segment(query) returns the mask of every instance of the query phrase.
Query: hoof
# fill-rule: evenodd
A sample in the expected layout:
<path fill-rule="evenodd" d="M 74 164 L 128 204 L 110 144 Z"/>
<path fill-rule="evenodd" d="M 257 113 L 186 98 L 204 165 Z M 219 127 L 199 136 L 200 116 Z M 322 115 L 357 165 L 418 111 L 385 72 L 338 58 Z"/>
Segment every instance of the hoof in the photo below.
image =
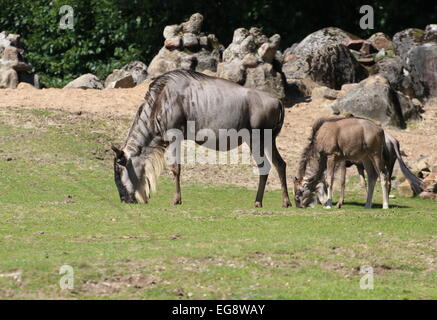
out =
<path fill-rule="evenodd" d="M 172 204 L 175 205 L 181 205 L 182 203 L 181 199 L 176 199 L 174 200 L 173 200 Z"/>
<path fill-rule="evenodd" d="M 331 206 L 329 205 L 322 207 L 325 209 L 331 209 Z"/>
<path fill-rule="evenodd" d="M 342 203 L 337 203 L 336 208 L 340 209 L 342 207 Z"/>
<path fill-rule="evenodd" d="M 255 207 L 258 208 L 262 208 L 262 203 L 257 201 L 256 203 L 255 201 Z"/>
<path fill-rule="evenodd" d="M 282 206 L 283 208 L 287 208 L 292 206 L 291 202 L 289 200 L 284 202 L 283 202 Z"/>

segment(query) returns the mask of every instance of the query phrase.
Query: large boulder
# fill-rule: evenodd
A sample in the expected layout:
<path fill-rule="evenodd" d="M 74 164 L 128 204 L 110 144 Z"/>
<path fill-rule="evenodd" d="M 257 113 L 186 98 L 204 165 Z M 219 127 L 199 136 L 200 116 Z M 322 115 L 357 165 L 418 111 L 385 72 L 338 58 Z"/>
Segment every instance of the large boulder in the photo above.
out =
<path fill-rule="evenodd" d="M 417 46 L 413 47 L 407 54 L 406 65 L 408 71 L 412 77 L 423 84 L 425 88 L 424 96 L 432 96 L 437 97 L 437 42 L 427 42 Z"/>
<path fill-rule="evenodd" d="M 32 67 L 24 60 L 24 50 L 20 45 L 20 35 L 16 34 L 10 34 L 4 31 L 0 33 L 0 88 L 16 88 L 20 82 L 25 82 L 39 88 L 39 79 L 32 71 Z"/>
<path fill-rule="evenodd" d="M 416 74 L 412 74 L 405 69 L 405 64 L 401 57 L 397 56 L 389 57 L 382 59 L 377 62 L 377 69 L 378 73 L 387 79 L 392 87 L 392 88 L 405 94 L 412 98 L 419 98 L 421 99 L 426 96 L 427 92 L 424 83 L 418 78 Z"/>
<path fill-rule="evenodd" d="M 305 87 L 304 82 L 310 80 L 320 85 L 326 86 L 333 89 L 340 89 L 343 84 L 358 82 L 367 77 L 368 72 L 356 59 L 347 46 L 358 44 L 360 49 L 364 45 L 364 41 L 338 28 L 329 27 L 315 32 L 309 35 L 298 44 L 286 50 L 287 54 L 284 57 L 284 63 L 282 69 L 289 86 L 301 87 Z"/>
<path fill-rule="evenodd" d="M 68 83 L 64 88 L 70 89 L 68 88 L 87 89 L 103 89 L 103 85 L 101 80 L 96 76 L 90 73 L 81 76 Z"/>
<path fill-rule="evenodd" d="M 154 78 L 166 72 L 176 69 L 190 69 L 202 72 L 206 71 L 217 72 L 217 66 L 221 59 L 221 55 L 224 49 L 214 34 L 205 34 L 201 32 L 203 17 L 200 13 L 196 13 L 191 16 L 189 20 L 178 25 L 169 25 L 164 28 L 163 35 L 165 40 L 164 45 L 152 60 L 147 70 L 148 77 Z"/>
<path fill-rule="evenodd" d="M 406 121 L 411 120 L 417 120 L 421 119 L 419 107 L 412 102 L 409 98 L 401 93 L 394 90 L 390 85 L 388 80 L 378 74 L 370 77 L 351 87 L 346 93 L 329 105 L 334 113 L 349 113 L 357 116 L 364 117 L 376 120 L 384 126 L 390 126 L 402 128 L 406 128 Z"/>
<path fill-rule="evenodd" d="M 133 87 L 142 82 L 147 78 L 147 66 L 143 63 L 139 61 L 134 61 L 124 66 L 122 69 L 116 69 L 106 78 L 105 83 L 105 88 L 129 88 Z"/>
<path fill-rule="evenodd" d="M 399 32 L 394 35 L 392 40 L 395 53 L 399 56 L 405 61 L 408 53 L 410 49 L 421 44 L 423 40 L 425 32 L 423 30 L 415 28 L 410 28 Z"/>
<path fill-rule="evenodd" d="M 258 89 L 269 92 L 280 99 L 285 98 L 285 82 L 281 70 L 281 65 L 282 55 L 279 51 L 280 37 L 277 33 L 269 38 L 258 28 L 253 27 L 249 30 L 243 28 L 235 29 L 232 42 L 223 53 L 223 61 L 217 66 L 217 76 L 223 78 L 236 82 L 245 86 Z"/>

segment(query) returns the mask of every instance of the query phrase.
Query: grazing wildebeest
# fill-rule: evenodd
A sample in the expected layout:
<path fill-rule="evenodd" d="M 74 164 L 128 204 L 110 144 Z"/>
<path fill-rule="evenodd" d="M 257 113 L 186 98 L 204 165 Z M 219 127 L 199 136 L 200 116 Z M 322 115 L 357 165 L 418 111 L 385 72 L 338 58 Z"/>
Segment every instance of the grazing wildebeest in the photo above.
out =
<path fill-rule="evenodd" d="M 394 167 L 396 160 L 398 160 L 401 170 L 404 175 L 409 182 L 413 190 L 416 195 L 422 193 L 422 181 L 411 172 L 404 162 L 401 154 L 400 149 L 399 141 L 386 131 L 384 131 L 385 140 L 385 144 L 384 155 L 386 168 L 387 172 L 388 186 L 388 192 L 390 195 L 391 187 L 391 181 Z M 362 163 L 355 163 L 348 161 L 344 164 L 348 167 L 354 165 L 356 166 L 359 174 L 361 183 L 363 187 L 367 189 L 366 181 L 364 173 L 364 167 Z M 338 209 L 343 205 L 344 201 L 345 189 L 345 178 L 344 169 L 340 167 L 340 171 L 342 172 L 340 179 L 342 179 L 340 182 L 341 187 L 340 192 L 340 198 L 336 205 Z"/>
<path fill-rule="evenodd" d="M 294 178 L 294 187 L 296 207 L 308 207 L 315 199 L 315 193 L 323 180 L 325 172 L 328 191 L 328 199 L 324 205 L 328 208 L 332 206 L 332 197 L 334 173 L 337 164 L 342 169 L 340 174 L 344 177 L 346 168 L 345 161 L 350 161 L 363 164 L 368 176 L 368 187 L 366 208 L 371 208 L 374 188 L 378 176 L 380 176 L 383 196 L 383 208 L 388 209 L 388 189 L 387 172 L 384 154 L 384 130 L 371 121 L 363 118 L 345 117 L 338 118 L 321 118 L 314 123 L 309 143 L 303 151 L 299 165 L 298 176 Z"/>
<path fill-rule="evenodd" d="M 111 146 L 116 155 L 114 161 L 114 174 L 121 201 L 131 203 L 147 203 L 151 192 L 156 189 L 157 178 L 164 166 L 164 151 L 170 144 L 165 137 L 168 132 L 175 129 L 183 132 L 183 139 L 190 139 L 186 123 L 195 122 L 195 142 L 217 150 L 222 150 L 218 140 L 223 136 L 220 130 L 247 130 L 251 133 L 258 130 L 260 137 L 257 143 L 251 134 L 248 142 L 239 136 L 237 146 L 244 142 L 248 143 L 255 161 L 260 169 L 259 182 L 255 205 L 261 208 L 268 172 L 262 172 L 260 167 L 267 166 L 270 170 L 270 160 L 278 172 L 282 188 L 283 206 L 287 207 L 291 205 L 288 195 L 286 179 L 286 165 L 277 150 L 275 140 L 282 127 L 284 119 L 284 108 L 281 102 L 266 92 L 243 87 L 230 81 L 205 75 L 194 71 L 176 70 L 166 73 L 155 79 L 150 85 L 143 104 L 139 107 L 125 143 L 121 149 Z M 181 204 L 180 177 L 180 162 L 176 161 L 169 164 L 175 177 L 176 191 L 173 204 Z M 201 130 L 212 132 L 217 139 L 206 144 L 204 139 L 197 139 Z M 264 133 L 270 130 L 271 135 L 270 148 L 265 145 Z M 253 149 L 254 145 L 259 145 L 259 152 Z M 226 150 L 232 149 L 227 143 Z M 266 158 L 261 157 L 265 154 Z"/>

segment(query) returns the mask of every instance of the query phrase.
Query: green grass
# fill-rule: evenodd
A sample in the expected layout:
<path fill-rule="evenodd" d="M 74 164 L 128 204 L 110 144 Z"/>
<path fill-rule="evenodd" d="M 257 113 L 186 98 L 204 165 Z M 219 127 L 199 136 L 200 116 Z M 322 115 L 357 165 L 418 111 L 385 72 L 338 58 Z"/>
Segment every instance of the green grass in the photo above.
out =
<path fill-rule="evenodd" d="M 280 191 L 270 191 L 265 194 L 264 209 L 253 209 L 254 191 L 227 185 L 183 184 L 183 206 L 172 206 L 173 184 L 169 177 L 162 177 L 156 194 L 148 205 L 121 205 L 112 177 L 112 155 L 108 147 L 111 141 L 121 141 L 129 126 L 129 119 L 105 120 L 52 111 L 36 110 L 0 110 L 0 273 L 22 272 L 21 283 L 9 277 L 0 277 L 0 298 L 135 299 L 361 299 L 437 299 L 436 254 L 436 202 L 398 197 L 391 200 L 392 208 L 384 211 L 380 208 L 381 194 L 376 194 L 376 208 L 368 211 L 363 208 L 363 193 L 347 192 L 347 204 L 340 210 L 281 208 Z M 359 268 L 367 264 L 374 268 L 374 290 L 362 290 L 359 286 L 360 277 Z M 74 268 L 74 290 L 61 290 L 59 269 L 64 263 Z"/>

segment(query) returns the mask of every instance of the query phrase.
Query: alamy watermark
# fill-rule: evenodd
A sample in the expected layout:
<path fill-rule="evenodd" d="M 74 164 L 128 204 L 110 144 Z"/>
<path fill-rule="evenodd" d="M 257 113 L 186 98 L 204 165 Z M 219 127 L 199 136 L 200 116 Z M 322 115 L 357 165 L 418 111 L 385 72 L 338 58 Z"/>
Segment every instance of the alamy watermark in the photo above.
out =
<path fill-rule="evenodd" d="M 59 28 L 64 30 L 67 29 L 74 30 L 74 9 L 69 5 L 64 5 L 60 8 L 59 12 L 62 16 L 59 22 Z"/>
<path fill-rule="evenodd" d="M 360 28 L 364 30 L 369 29 L 374 29 L 374 10 L 372 6 L 368 5 L 363 5 L 362 7 L 361 5 L 359 12 L 362 14 L 364 14 L 361 18 L 359 22 Z"/>
<path fill-rule="evenodd" d="M 257 165 L 257 173 L 264 174 L 268 174 L 271 168 L 273 137 L 272 129 L 241 129 L 237 131 L 236 129 L 222 129 L 214 130 L 207 128 L 196 131 L 195 121 L 187 121 L 186 130 L 186 137 L 181 129 L 171 129 L 166 131 L 164 135 L 164 140 L 169 143 L 165 153 L 165 160 L 167 165 L 178 164 L 250 164 L 252 157 Z M 187 140 L 186 148 L 182 147 L 182 141 Z M 195 142 L 203 147 L 205 148 L 196 148 Z M 241 153 L 237 146 L 241 146 Z"/>
<path fill-rule="evenodd" d="M 374 288 L 374 272 L 373 267 L 372 267 L 368 265 L 361 266 L 360 273 L 364 275 L 361 278 L 359 283 L 360 289 L 365 290 L 373 290 Z"/>

